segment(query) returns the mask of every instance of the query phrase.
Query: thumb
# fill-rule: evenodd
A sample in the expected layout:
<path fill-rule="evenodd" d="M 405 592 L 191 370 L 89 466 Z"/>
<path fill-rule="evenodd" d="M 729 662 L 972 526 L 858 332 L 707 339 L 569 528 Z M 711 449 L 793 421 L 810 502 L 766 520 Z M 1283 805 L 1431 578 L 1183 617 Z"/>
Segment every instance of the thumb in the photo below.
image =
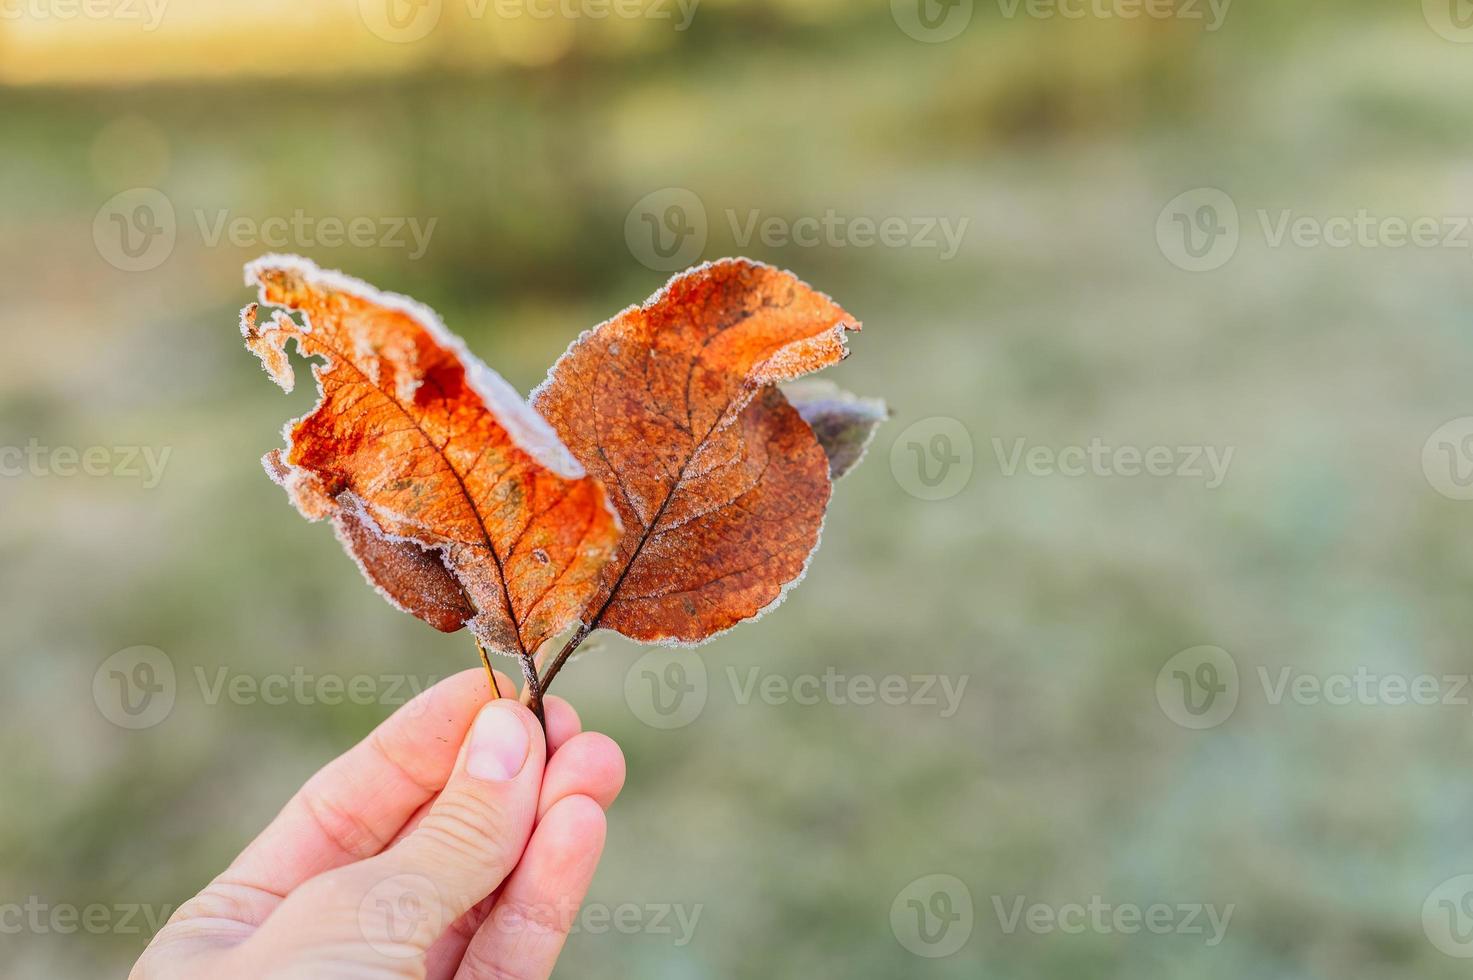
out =
<path fill-rule="evenodd" d="M 513 699 L 499 699 L 486 704 L 473 724 L 449 781 L 420 824 L 397 844 L 371 859 L 327 873 L 306 883 L 293 892 L 249 943 L 259 949 L 300 953 L 314 947 L 328 953 L 341 964 L 346 953 L 362 963 L 384 964 L 416 961 L 453 922 L 494 891 L 518 863 L 533 829 L 546 752 L 542 729 L 533 714 Z"/>

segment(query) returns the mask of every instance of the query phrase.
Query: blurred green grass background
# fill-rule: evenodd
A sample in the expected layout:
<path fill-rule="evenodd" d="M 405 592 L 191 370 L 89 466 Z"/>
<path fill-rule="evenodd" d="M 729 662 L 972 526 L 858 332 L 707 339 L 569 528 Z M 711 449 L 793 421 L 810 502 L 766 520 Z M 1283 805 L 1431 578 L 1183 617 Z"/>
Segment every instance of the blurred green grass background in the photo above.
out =
<path fill-rule="evenodd" d="M 354 23 L 221 14 L 180 3 L 149 36 L 107 31 L 72 48 L 67 25 L 0 22 L 0 55 L 13 65 L 0 94 L 1 445 L 171 447 L 160 485 L 105 478 L 0 479 L 0 759 L 0 903 L 177 905 L 216 874 L 310 773 L 365 734 L 390 705 L 208 702 L 197 675 L 434 678 L 477 663 L 467 635 L 441 636 L 372 595 L 325 527 L 305 525 L 257 464 L 312 392 L 282 396 L 239 343 L 240 264 L 267 249 L 206 243 L 194 214 L 416 217 L 437 222 L 423 258 L 393 248 L 287 248 L 433 305 L 474 350 L 525 393 L 575 335 L 662 284 L 625 242 L 625 217 L 638 199 L 668 186 L 694 190 L 711 218 L 704 258 L 741 252 L 790 267 L 866 322 L 834 380 L 895 407 L 864 465 L 838 485 L 821 552 L 783 608 L 698 650 L 711 690 L 700 717 L 675 731 L 645 725 L 624 696 L 639 649 L 614 637 L 569 667 L 556 689 L 625 748 L 630 769 L 591 902 L 701 906 L 690 943 L 652 932 L 574 935 L 561 976 L 1387 978 L 1467 975 L 1424 936 L 1423 900 L 1440 881 L 1473 870 L 1473 786 L 1466 774 L 1473 708 L 1267 704 L 1255 672 L 1467 674 L 1473 511 L 1432 491 L 1420 465 L 1427 435 L 1471 406 L 1468 249 L 1272 249 L 1253 212 L 1473 215 L 1473 48 L 1439 37 L 1413 2 L 1234 4 L 1218 32 L 1184 21 L 1008 18 L 981 2 L 961 36 L 933 45 L 906 36 L 884 4 L 708 1 L 683 33 L 658 23 L 554 25 L 551 45 L 442 30 L 415 46 L 383 44 Z M 955 258 L 916 248 L 736 245 L 725 211 L 778 215 L 941 216 L 970 223 Z M 992 442 L 1068 446 L 1233 446 L 1227 480 L 1005 475 Z M 1233 904 L 1226 937 L 1004 932 L 993 901 L 1084 902 Z M 968 683 L 955 716 L 926 705 L 742 704 L 728 677 L 760 674 L 939 675 Z M 1174 653 L 1204 643 L 1229 650 L 1244 678 L 1234 717 L 1209 732 L 1179 728 L 1157 707 L 1156 672 Z M 1184 273 L 1157 248 L 1156 216 L 1179 192 L 1221 187 L 1244 213 L 1239 254 L 1212 273 Z M 5 977 L 119 977 L 145 945 L 146 934 L 4 930 Z M 112 195 L 139 185 L 161 189 L 179 215 L 177 245 L 156 269 L 124 273 L 98 252 L 93 218 Z M 173 712 L 144 731 L 113 726 L 93 702 L 93 674 L 110 654 L 140 644 L 164 650 L 179 675 Z M 957 876 L 972 894 L 975 922 L 961 951 L 936 960 L 911 954 L 891 931 L 891 904 L 911 881 L 934 872 Z M 949 500 L 918 500 L 891 466 L 891 447 L 910 424 L 933 416 L 959 420 L 975 444 L 972 480 Z"/>

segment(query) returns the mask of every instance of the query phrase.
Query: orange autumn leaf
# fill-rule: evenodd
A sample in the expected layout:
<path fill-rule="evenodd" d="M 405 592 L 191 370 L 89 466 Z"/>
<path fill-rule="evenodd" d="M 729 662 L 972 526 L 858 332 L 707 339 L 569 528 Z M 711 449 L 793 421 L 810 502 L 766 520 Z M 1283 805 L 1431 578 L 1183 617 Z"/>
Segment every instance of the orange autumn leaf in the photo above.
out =
<path fill-rule="evenodd" d="M 829 456 L 810 427 L 775 385 L 832 365 L 846 356 L 845 334 L 861 326 L 834 302 L 785 271 L 746 259 L 727 259 L 683 272 L 642 306 L 629 309 L 581 336 L 555 366 L 532 400 L 587 470 L 605 484 L 624 524 L 624 534 L 583 614 L 584 632 L 603 626 L 640 641 L 696 643 L 766 610 L 801 576 L 816 545 L 831 489 Z"/>
<path fill-rule="evenodd" d="M 524 656 L 575 621 L 599 585 L 599 574 L 622 534 L 600 481 L 589 476 L 549 427 L 507 383 L 469 353 L 428 308 L 295 257 L 267 256 L 246 266 L 247 283 L 259 285 L 261 303 L 300 313 L 300 324 L 279 308 L 268 322 L 257 323 L 257 303 L 243 310 L 241 328 L 247 344 L 282 388 L 291 391 L 295 376 L 284 346 L 293 339 L 302 355 L 322 360 L 313 368 L 321 397 L 311 412 L 288 426 L 286 449 L 268 455 L 265 466 L 309 520 L 332 519 L 340 539 L 368 578 L 390 601 L 445 632 L 468 624 L 481 642 L 499 652 Z"/>

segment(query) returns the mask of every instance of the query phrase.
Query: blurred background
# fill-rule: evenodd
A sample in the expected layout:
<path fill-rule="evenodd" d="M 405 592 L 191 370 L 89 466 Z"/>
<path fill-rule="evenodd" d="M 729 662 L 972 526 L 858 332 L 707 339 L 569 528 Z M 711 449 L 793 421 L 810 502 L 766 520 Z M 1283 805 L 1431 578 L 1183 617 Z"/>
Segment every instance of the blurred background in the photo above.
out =
<path fill-rule="evenodd" d="M 426 302 L 524 393 L 574 337 L 698 260 L 743 253 L 791 268 L 866 322 L 833 380 L 894 407 L 864 463 L 837 486 L 821 551 L 783 608 L 676 659 L 607 637 L 567 669 L 555 689 L 625 748 L 630 771 L 592 896 L 559 968 L 568 977 L 1461 978 L 1473 953 L 1473 654 L 1473 390 L 1473 102 L 1473 11 L 1464 0 L 1310 3 L 1102 0 L 320 0 L 8 0 L 0 6 L 0 760 L 0 974 L 18 979 L 123 976 L 161 920 L 222 868 L 311 772 L 356 741 L 415 690 L 478 661 L 468 634 L 440 635 L 374 596 L 324 526 L 306 525 L 257 462 L 314 399 L 310 384 L 285 397 L 240 344 L 241 263 L 266 251 L 292 251 Z"/>

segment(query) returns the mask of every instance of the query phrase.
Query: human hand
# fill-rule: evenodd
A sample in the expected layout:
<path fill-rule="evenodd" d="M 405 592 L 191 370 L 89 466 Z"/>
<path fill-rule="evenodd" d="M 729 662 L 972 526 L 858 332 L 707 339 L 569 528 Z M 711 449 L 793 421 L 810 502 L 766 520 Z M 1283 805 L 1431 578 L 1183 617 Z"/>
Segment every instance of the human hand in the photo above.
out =
<path fill-rule="evenodd" d="M 129 980 L 257 980 L 261 978 L 542 978 L 550 975 L 601 856 L 606 827 L 604 813 L 624 783 L 624 758 L 612 739 L 583 731 L 575 711 L 559 697 L 546 700 L 547 738 L 533 715 L 513 699 L 493 699 L 483 670 L 469 670 L 448 678 L 404 705 L 358 745 L 314 775 L 226 871 L 178 909 L 135 965 Z M 508 678 L 497 675 L 501 690 L 513 690 Z"/>

